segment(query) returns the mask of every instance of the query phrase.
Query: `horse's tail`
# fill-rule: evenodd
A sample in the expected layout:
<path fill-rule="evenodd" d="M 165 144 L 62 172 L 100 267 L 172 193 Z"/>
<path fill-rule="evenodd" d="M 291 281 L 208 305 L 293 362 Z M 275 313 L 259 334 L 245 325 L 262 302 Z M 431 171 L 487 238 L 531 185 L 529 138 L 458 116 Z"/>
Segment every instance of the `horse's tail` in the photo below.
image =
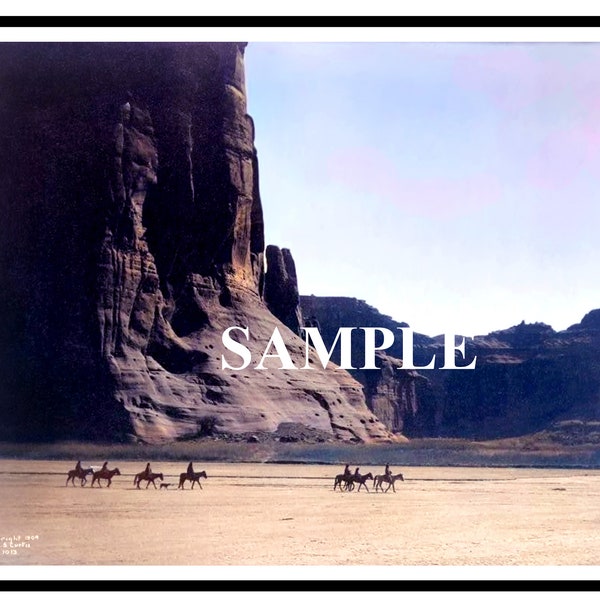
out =
<path fill-rule="evenodd" d="M 133 481 L 133 485 L 136 485 L 138 481 L 138 475 L 136 474 Z"/>

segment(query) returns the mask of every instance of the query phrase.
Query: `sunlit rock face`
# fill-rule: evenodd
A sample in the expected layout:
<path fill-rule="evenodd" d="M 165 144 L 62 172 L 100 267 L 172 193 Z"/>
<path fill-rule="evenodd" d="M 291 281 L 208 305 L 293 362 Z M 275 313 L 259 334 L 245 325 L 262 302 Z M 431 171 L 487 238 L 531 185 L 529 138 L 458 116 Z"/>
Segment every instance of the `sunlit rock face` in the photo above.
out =
<path fill-rule="evenodd" d="M 277 276 L 268 283 L 271 307 L 284 307 L 292 318 L 283 324 L 265 303 L 264 221 L 259 191 L 253 120 L 247 115 L 244 76 L 244 44 L 113 44 L 8 44 L 0 47 L 2 200 L 7 226 L 2 245 L 4 285 L 1 292 L 5 315 L 2 330 L 3 407 L 9 416 L 1 425 L 3 438 L 31 439 L 72 437 L 140 440 L 156 443 L 211 434 L 273 432 L 286 422 L 321 431 L 324 439 L 389 440 L 392 434 L 367 407 L 362 385 L 334 364 L 323 370 L 309 351 L 310 369 L 281 369 L 277 358 L 268 358 L 266 370 L 254 370 L 274 329 L 278 328 L 297 367 L 305 365 L 305 345 L 297 334 L 302 316 L 283 302 L 291 288 L 278 291 Z M 252 363 L 244 370 L 223 369 L 222 332 L 230 326 L 248 327 L 251 339 L 243 341 L 252 353 Z M 281 253 L 284 279 L 296 278 L 292 260 Z"/>

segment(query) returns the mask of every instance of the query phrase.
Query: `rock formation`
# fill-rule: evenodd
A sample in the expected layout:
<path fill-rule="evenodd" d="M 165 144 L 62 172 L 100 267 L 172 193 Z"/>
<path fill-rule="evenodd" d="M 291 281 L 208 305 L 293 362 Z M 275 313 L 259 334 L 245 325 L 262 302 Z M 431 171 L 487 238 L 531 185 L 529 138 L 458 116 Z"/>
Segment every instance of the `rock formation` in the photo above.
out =
<path fill-rule="evenodd" d="M 2 200 L 8 230 L 2 241 L 3 305 L 6 309 L 2 325 L 3 410 L 13 418 L 3 422 L 2 437 L 135 439 L 155 443 L 210 434 L 273 432 L 285 422 L 320 430 L 326 438 L 369 441 L 391 439 L 384 425 L 368 410 L 361 384 L 337 367 L 284 370 L 277 358 L 267 358 L 268 370 L 254 370 L 275 327 L 279 329 L 298 368 L 304 364 L 304 341 L 295 334 L 301 319 L 294 304 L 295 270 L 290 252 L 273 250 L 267 259 L 273 269 L 265 282 L 263 213 L 260 200 L 253 120 L 247 115 L 243 64 L 244 44 L 119 44 L 44 43 L 3 45 L 0 49 L 1 104 Z M 241 371 L 222 369 L 222 332 L 230 326 L 248 327 L 250 340 L 239 339 L 252 351 L 252 365 Z M 262 297 L 286 321 L 287 327 L 269 310 Z"/>
<path fill-rule="evenodd" d="M 391 431 L 398 433 L 404 432 L 419 413 L 418 401 L 416 391 L 417 385 L 424 386 L 427 380 L 416 372 L 408 370 L 397 370 L 403 362 L 388 351 L 377 353 L 375 363 L 378 369 L 374 370 L 359 370 L 364 364 L 364 346 L 361 335 L 357 332 L 352 338 L 353 376 L 363 384 L 368 406 Z M 318 327 L 327 346 L 331 347 L 340 327 L 380 327 L 394 331 L 407 323 L 398 323 L 362 301 L 353 298 L 302 296 L 300 300 L 301 307 L 306 323 Z M 417 350 L 424 342 L 428 344 L 431 339 L 417 334 L 415 338 L 416 356 L 420 356 Z M 340 363 L 339 345 L 332 355 L 333 362 Z"/>
<path fill-rule="evenodd" d="M 437 370 L 418 371 L 412 380 L 398 380 L 398 371 L 393 368 L 395 362 L 402 359 L 401 344 L 394 344 L 382 358 L 381 371 L 360 371 L 369 406 L 387 426 L 410 437 L 465 437 L 479 439 L 522 435 L 553 427 L 555 423 L 573 419 L 594 422 L 600 419 L 600 310 L 592 310 L 580 322 L 559 333 L 543 323 L 521 324 L 466 341 L 466 357 L 478 356 L 475 370 Z M 306 318 L 316 321 L 330 342 L 338 327 L 358 325 L 393 329 L 405 325 L 381 314 L 364 302 L 351 298 L 337 298 L 301 296 L 301 306 Z M 414 353 L 416 364 L 427 364 L 435 354 L 438 365 L 443 363 L 443 338 L 433 338 L 415 333 Z M 360 346 L 352 354 L 360 352 Z"/>
<path fill-rule="evenodd" d="M 469 376 L 466 372 L 450 371 L 443 381 L 443 417 L 438 424 L 440 435 L 463 436 L 478 438 L 516 436 L 538 431 L 564 419 L 579 418 L 597 420 L 600 416 L 600 332 L 589 326 L 593 320 L 587 315 L 581 323 L 558 333 L 544 323 L 520 324 L 506 330 L 493 332 L 484 336 L 478 336 L 467 345 L 469 353 L 478 355 L 478 366 Z"/>
<path fill-rule="evenodd" d="M 300 334 L 300 329 L 303 325 L 303 319 L 300 307 L 300 301 L 295 264 L 289 249 L 280 249 L 276 246 L 268 245 L 266 251 L 267 269 L 266 273 L 264 298 L 267 305 L 273 314 L 295 333 Z"/>

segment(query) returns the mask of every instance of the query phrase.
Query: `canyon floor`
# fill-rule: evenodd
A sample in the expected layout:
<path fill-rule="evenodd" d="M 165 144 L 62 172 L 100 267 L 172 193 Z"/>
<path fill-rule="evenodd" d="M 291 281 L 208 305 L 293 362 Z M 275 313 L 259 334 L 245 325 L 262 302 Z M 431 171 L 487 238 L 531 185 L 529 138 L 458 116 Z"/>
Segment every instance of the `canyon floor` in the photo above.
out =
<path fill-rule="evenodd" d="M 193 463 L 196 470 L 205 469 L 208 477 L 202 480 L 202 489 L 177 490 L 178 474 L 185 470 L 186 462 L 152 461 L 153 472 L 162 472 L 168 489 L 136 489 L 133 484 L 134 474 L 144 469 L 145 462 L 108 458 L 110 468 L 118 467 L 123 475 L 114 477 L 111 487 L 65 486 L 66 474 L 75 462 L 64 460 L 0 460 L 0 565 L 52 565 L 341 566 L 568 566 L 597 565 L 600 561 L 600 471 L 579 469 L 488 467 L 392 466 L 394 472 L 402 471 L 405 481 L 396 483 L 396 492 L 375 493 L 369 480 L 369 491 L 338 492 L 333 490 L 334 476 L 342 470 L 338 465 L 219 462 Z M 361 464 L 361 473 L 382 473 L 381 465 Z M 84 466 L 100 467 L 107 455 L 83 462 Z"/>

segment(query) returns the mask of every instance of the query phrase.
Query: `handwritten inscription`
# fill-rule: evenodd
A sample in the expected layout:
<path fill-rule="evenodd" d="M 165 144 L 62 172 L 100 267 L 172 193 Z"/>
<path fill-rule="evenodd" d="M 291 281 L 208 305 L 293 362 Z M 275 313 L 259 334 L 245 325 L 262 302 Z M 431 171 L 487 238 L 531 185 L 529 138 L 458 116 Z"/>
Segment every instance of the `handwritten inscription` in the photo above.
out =
<path fill-rule="evenodd" d="M 9 535 L 7 536 L 0 536 L 0 555 L 5 556 L 13 556 L 17 555 L 24 550 L 31 548 L 31 543 L 39 540 L 39 535 Z"/>

